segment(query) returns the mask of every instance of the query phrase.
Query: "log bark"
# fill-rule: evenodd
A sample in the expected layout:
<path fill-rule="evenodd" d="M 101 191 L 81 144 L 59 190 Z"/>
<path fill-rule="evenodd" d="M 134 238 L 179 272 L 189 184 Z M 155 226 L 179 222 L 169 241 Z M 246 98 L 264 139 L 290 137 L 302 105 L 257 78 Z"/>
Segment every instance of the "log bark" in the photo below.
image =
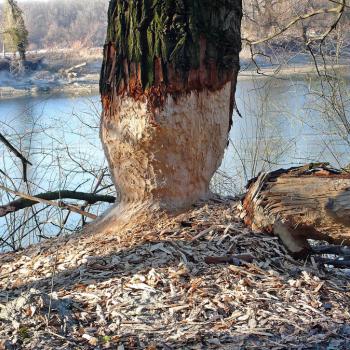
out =
<path fill-rule="evenodd" d="M 304 256 L 311 252 L 308 239 L 320 240 L 335 244 L 350 245 L 350 173 L 333 169 L 326 164 L 310 164 L 301 167 L 261 174 L 258 178 L 252 180 L 248 185 L 248 191 L 243 201 L 244 212 L 242 216 L 246 224 L 256 230 L 268 232 L 278 235 L 290 252 L 296 256 Z"/>
<path fill-rule="evenodd" d="M 119 209 L 144 206 L 172 211 L 188 207 L 197 200 L 208 196 L 209 182 L 220 164 L 228 141 L 228 133 L 231 125 L 237 75 L 239 68 L 239 53 L 241 48 L 240 27 L 242 12 L 241 0 L 214 1 L 210 0 L 168 0 L 164 1 L 148 0 L 111 0 L 108 15 L 109 21 L 100 84 L 103 108 L 101 123 L 101 137 L 114 181 L 121 196 Z M 108 216 L 115 216 L 118 212 L 111 212 Z"/>

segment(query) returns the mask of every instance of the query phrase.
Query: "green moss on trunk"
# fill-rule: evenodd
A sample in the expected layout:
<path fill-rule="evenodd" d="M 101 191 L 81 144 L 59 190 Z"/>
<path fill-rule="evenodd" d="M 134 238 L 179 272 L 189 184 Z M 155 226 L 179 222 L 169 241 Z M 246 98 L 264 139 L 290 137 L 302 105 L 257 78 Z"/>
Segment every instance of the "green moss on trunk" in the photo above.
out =
<path fill-rule="evenodd" d="M 239 54 L 241 47 L 240 28 L 242 13 L 242 4 L 240 0 L 111 0 L 108 15 L 108 29 L 100 84 L 102 96 L 111 95 L 122 92 L 129 91 L 127 86 L 131 84 L 137 85 L 139 90 L 144 91 L 160 84 L 167 87 L 172 87 L 172 91 L 199 89 L 205 87 L 214 89 L 226 82 L 233 79 L 234 74 L 239 68 Z M 196 72 L 195 77 L 191 76 L 191 72 Z"/>

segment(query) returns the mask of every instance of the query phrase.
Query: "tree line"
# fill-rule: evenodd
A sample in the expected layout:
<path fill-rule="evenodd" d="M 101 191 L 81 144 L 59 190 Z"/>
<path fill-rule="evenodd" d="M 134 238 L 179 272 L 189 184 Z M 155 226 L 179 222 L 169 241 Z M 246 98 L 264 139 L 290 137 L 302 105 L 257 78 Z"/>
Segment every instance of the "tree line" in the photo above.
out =
<path fill-rule="evenodd" d="M 29 34 L 28 39 L 28 50 L 34 50 L 46 48 L 85 47 L 99 47 L 105 42 L 108 0 L 54 0 L 47 2 L 33 0 L 26 2 L 18 2 L 24 14 L 25 23 Z M 284 0 L 244 0 L 243 5 L 243 17 L 242 28 L 243 38 L 250 38 L 255 39 L 270 35 L 280 30 L 291 21 L 299 16 L 316 11 L 337 4 L 333 1 L 327 0 L 310 0 L 306 1 Z M 329 19 L 326 13 L 316 17 L 312 16 L 299 21 L 291 28 L 277 37 L 277 42 L 292 50 L 302 46 L 305 38 L 313 38 L 322 33 L 323 28 L 329 25 Z M 348 39 L 349 34 L 347 29 L 350 23 L 350 15 L 346 12 L 333 35 L 339 35 L 343 41 Z M 1 16 L 4 17 L 4 5 L 0 6 Z M 0 46 L 2 41 L 0 37 Z"/>
<path fill-rule="evenodd" d="M 34 1 L 25 2 L 17 1 L 23 12 L 25 24 L 28 31 L 28 50 L 34 50 L 48 48 L 62 48 L 75 46 L 92 47 L 101 46 L 105 39 L 106 27 L 106 21 L 108 2 L 107 0 L 93 0 L 89 1 L 83 0 L 55 0 L 43 3 L 42 1 L 32 0 Z M 1 13 L 1 17 L 4 21 L 5 10 L 5 6 L 1 5 L 0 9 Z M 0 38 L 0 45 L 2 46 L 2 38 Z"/>

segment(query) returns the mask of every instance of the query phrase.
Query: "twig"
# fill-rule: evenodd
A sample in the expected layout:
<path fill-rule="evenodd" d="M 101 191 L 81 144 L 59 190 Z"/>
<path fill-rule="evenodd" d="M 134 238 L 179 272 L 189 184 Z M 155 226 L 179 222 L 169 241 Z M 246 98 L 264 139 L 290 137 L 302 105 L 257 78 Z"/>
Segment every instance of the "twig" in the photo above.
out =
<path fill-rule="evenodd" d="M 339 6 L 334 7 L 329 9 L 325 9 L 325 8 L 314 11 L 301 15 L 298 16 L 293 19 L 285 26 L 278 31 L 264 38 L 257 40 L 254 41 L 246 38 L 242 38 L 250 45 L 255 45 L 263 43 L 269 41 L 282 34 L 299 21 L 307 19 L 317 15 L 324 14 L 334 13 L 338 14 L 342 12 L 344 9 L 344 4 L 340 2 Z"/>
<path fill-rule="evenodd" d="M 214 225 L 200 232 L 195 236 L 192 238 L 192 242 L 197 240 L 209 233 L 211 231 L 215 229 L 216 227 L 216 225 Z"/>
<path fill-rule="evenodd" d="M 32 165 L 32 163 L 27 160 L 11 143 L 7 140 L 5 136 L 0 133 L 0 140 L 10 151 L 14 153 L 16 157 L 20 159 L 22 163 L 23 173 L 23 179 L 26 183 L 27 181 L 27 165 Z"/>
<path fill-rule="evenodd" d="M 74 345 L 76 348 L 77 344 L 69 340 L 65 337 L 54 332 L 48 329 L 46 329 L 45 332 L 58 338 L 63 340 L 69 344 Z"/>
<path fill-rule="evenodd" d="M 247 254 L 239 254 L 237 255 L 223 256 L 221 257 L 209 256 L 204 259 L 207 264 L 220 264 L 227 263 L 232 264 L 237 266 L 241 266 L 244 262 L 248 263 L 252 263 L 254 259 L 253 255 Z"/>

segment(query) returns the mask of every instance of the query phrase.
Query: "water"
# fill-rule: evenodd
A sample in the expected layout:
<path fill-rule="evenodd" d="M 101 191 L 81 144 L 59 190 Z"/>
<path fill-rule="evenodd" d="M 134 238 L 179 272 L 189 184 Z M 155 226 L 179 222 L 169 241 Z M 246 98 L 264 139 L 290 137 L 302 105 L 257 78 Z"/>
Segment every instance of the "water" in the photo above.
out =
<path fill-rule="evenodd" d="M 87 192 L 93 192 L 99 182 L 99 188 L 104 187 L 103 193 L 113 193 L 110 183 L 110 179 L 106 176 L 102 176 L 107 166 L 102 150 L 98 135 L 98 127 L 100 111 L 99 96 L 82 96 L 73 98 L 63 95 L 31 97 L 0 101 L 0 129 L 19 150 L 34 164 L 28 168 L 28 186 L 23 182 L 21 162 L 8 152 L 4 147 L 0 145 L 0 179 L 2 184 L 18 191 L 35 194 L 66 189 Z M 82 218 L 77 215 L 68 215 L 66 211 L 53 207 L 46 209 L 44 205 L 39 204 L 34 207 L 0 218 L 0 249 L 12 249 L 34 243 L 43 238 L 73 231 L 82 224 Z M 2 203 L 9 203 L 13 197 L 0 191 L 0 199 Z M 94 206 L 92 212 L 98 215 L 106 209 L 106 205 Z M 34 220 L 33 216 L 36 211 L 41 211 L 37 216 L 38 220 Z M 41 227 L 41 232 L 37 231 L 37 226 Z"/>
<path fill-rule="evenodd" d="M 268 79 L 259 77 L 239 79 L 237 91 L 237 104 L 241 117 L 235 112 L 233 125 L 230 135 L 231 140 L 220 169 L 213 181 L 213 189 L 222 193 L 233 195 L 241 192 L 247 180 L 262 170 L 269 170 L 312 162 L 325 161 L 339 167 L 350 163 L 350 141 L 344 123 L 338 115 L 333 113 L 329 105 L 324 105 L 315 93 L 320 91 L 320 83 L 295 78 L 281 79 Z M 98 136 L 100 108 L 99 96 L 85 96 L 47 95 L 41 96 L 2 100 L 0 104 L 0 129 L 30 160 L 34 165 L 28 169 L 29 187 L 23 183 L 21 163 L 0 144 L 0 155 L 1 182 L 10 188 L 35 194 L 52 190 L 65 189 L 93 192 L 102 177 L 99 188 L 104 187 L 103 193 L 113 194 L 110 179 L 101 169 L 106 169 L 107 165 Z M 37 223 L 30 219 L 35 210 L 43 210 L 43 205 L 38 205 L 31 209 L 0 219 L 0 237 L 6 240 L 6 244 L 0 242 L 0 247 L 12 245 L 18 247 L 21 240 L 27 244 L 38 241 Z M 56 208 L 41 211 L 39 224 L 43 238 L 61 233 L 63 226 L 66 233 L 82 224 L 81 218 L 74 215 L 67 216 L 66 212 Z M 343 86 L 343 110 L 347 113 L 350 83 Z M 106 205 L 93 207 L 97 215 L 106 209 Z M 0 198 L 4 204 L 12 198 L 4 192 Z"/>
<path fill-rule="evenodd" d="M 326 94 L 327 100 L 331 94 L 327 84 L 320 85 L 320 81 L 307 80 L 291 76 L 284 79 L 271 79 L 260 77 L 240 80 L 238 84 L 237 97 L 237 103 L 242 119 L 235 112 L 233 127 L 230 134 L 231 143 L 226 152 L 221 170 L 235 180 L 235 185 L 230 187 L 239 191 L 244 183 L 262 170 L 272 170 L 284 167 L 295 166 L 311 162 L 328 162 L 337 167 L 343 167 L 350 163 L 350 141 L 349 134 L 340 115 L 334 112 L 333 107 L 318 95 L 322 92 Z M 338 86 L 343 89 L 341 99 L 343 103 L 343 111 L 348 123 L 350 119 L 349 108 L 350 82 L 346 81 Z M 333 102 L 337 102 L 335 97 Z"/>

